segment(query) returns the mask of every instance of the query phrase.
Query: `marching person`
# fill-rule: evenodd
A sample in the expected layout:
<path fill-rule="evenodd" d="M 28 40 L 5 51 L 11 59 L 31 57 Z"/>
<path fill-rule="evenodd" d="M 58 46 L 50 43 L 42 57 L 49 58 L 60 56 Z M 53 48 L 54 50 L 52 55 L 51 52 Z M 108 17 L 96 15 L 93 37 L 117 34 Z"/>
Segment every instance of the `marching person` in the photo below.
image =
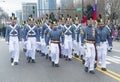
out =
<path fill-rule="evenodd" d="M 85 47 L 84 46 L 79 46 L 82 47 L 80 48 L 80 56 L 83 64 L 85 64 Z M 81 25 L 81 29 L 78 31 L 78 37 L 79 37 L 79 34 L 83 35 L 84 33 L 83 30 L 85 30 L 87 28 L 86 21 L 85 20 L 82 20 L 82 25 Z M 78 39 L 78 40 L 80 40 Z M 81 36 L 82 37 L 82 36 Z M 79 42 L 79 41 L 78 41 Z"/>
<path fill-rule="evenodd" d="M 37 27 L 33 24 L 35 24 L 34 19 L 33 20 L 32 16 L 33 15 L 29 16 L 28 21 L 28 25 L 26 25 L 25 30 L 25 34 L 24 39 L 27 46 L 26 56 L 27 56 L 28 63 L 33 62 L 31 63 L 35 63 L 35 55 L 36 45 L 36 41 L 39 42 L 40 42 L 39 33 Z"/>
<path fill-rule="evenodd" d="M 24 39 L 24 32 L 26 24 L 26 21 L 24 21 L 22 25 L 22 29 L 20 30 L 22 30 L 22 34 L 23 44 L 23 51 L 26 52 L 27 50 L 27 49 Z"/>
<path fill-rule="evenodd" d="M 64 35 L 64 42 L 65 54 L 66 58 L 65 56 L 66 59 L 64 60 L 68 60 L 71 61 L 72 59 L 72 48 L 73 50 L 72 42 L 75 38 L 74 27 L 72 25 L 72 20 L 69 16 L 66 20 L 66 25 L 65 23 L 63 31 Z"/>
<path fill-rule="evenodd" d="M 96 43 L 97 37 L 97 32 L 95 28 L 95 27 L 92 26 L 92 20 L 88 20 L 87 23 L 88 24 L 87 27 L 84 31 L 84 33 L 82 33 L 82 35 L 81 39 L 82 37 L 81 42 L 81 46 L 85 46 L 85 54 L 86 52 L 85 59 L 85 72 L 89 72 L 88 71 L 90 72 L 88 73 L 95 74 L 94 70 L 95 56 L 95 48 L 94 44 Z"/>
<path fill-rule="evenodd" d="M 76 24 L 73 24 L 74 28 L 75 28 L 74 33 L 75 31 L 75 40 L 73 40 L 73 46 L 74 52 L 73 50 L 75 57 L 79 58 L 81 45 L 81 33 L 80 35 L 81 24 L 80 24 L 78 16 L 76 14 L 76 18 L 75 16 L 74 23 Z M 79 32 L 79 36 L 78 34 Z M 78 39 L 79 39 L 79 40 L 78 41 Z"/>
<path fill-rule="evenodd" d="M 16 18 L 14 13 L 12 13 L 12 17 L 10 17 L 11 21 L 11 24 L 7 26 L 6 33 L 6 40 L 9 45 L 9 52 L 11 59 L 11 65 L 18 65 L 19 59 L 19 41 L 20 43 L 22 39 L 21 38 L 21 30 L 20 25 L 17 24 L 17 18 Z"/>
<path fill-rule="evenodd" d="M 59 24 L 58 29 L 61 29 L 59 30 L 63 31 L 65 23 L 65 18 L 63 16 L 62 14 L 62 16 L 59 20 Z M 64 45 L 63 47 L 61 43 L 59 46 L 60 51 L 59 55 L 61 59 L 63 56 L 65 57 L 64 53 L 65 55 Z M 62 31 L 62 33 L 63 33 L 63 32 Z"/>
<path fill-rule="evenodd" d="M 42 50 L 42 56 L 46 56 L 46 59 L 48 59 L 48 55 L 50 55 L 49 52 L 49 50 L 46 45 L 47 43 L 48 36 L 49 32 L 51 29 L 49 21 L 50 19 L 47 17 L 46 16 L 45 22 L 42 27 L 42 36 L 41 40 Z"/>
<path fill-rule="evenodd" d="M 98 59 L 101 63 L 101 70 L 106 71 L 107 71 L 106 66 L 106 62 L 107 48 L 107 42 L 105 41 L 109 40 L 110 36 L 110 33 L 108 29 L 106 28 L 108 27 L 104 27 L 106 26 L 102 23 L 104 22 L 98 21 L 99 26 L 98 27 L 98 35 L 99 33 L 98 37 L 99 35 L 98 41 L 99 45 L 97 47 Z"/>
<path fill-rule="evenodd" d="M 63 43 L 63 36 L 62 31 L 57 28 L 58 27 L 56 18 L 55 20 L 52 21 L 52 29 L 49 33 L 49 38 L 47 42 L 47 45 L 49 45 L 49 41 L 50 41 L 50 45 L 51 55 L 52 66 L 59 67 L 59 50 L 60 38 L 62 38 L 62 45 Z"/>
<path fill-rule="evenodd" d="M 40 37 L 39 37 L 41 41 L 41 37 L 42 25 L 42 21 L 40 20 L 37 21 L 37 26 L 39 34 Z M 36 51 L 40 53 L 41 53 L 42 49 L 41 46 L 41 42 L 42 41 L 36 43 Z"/>

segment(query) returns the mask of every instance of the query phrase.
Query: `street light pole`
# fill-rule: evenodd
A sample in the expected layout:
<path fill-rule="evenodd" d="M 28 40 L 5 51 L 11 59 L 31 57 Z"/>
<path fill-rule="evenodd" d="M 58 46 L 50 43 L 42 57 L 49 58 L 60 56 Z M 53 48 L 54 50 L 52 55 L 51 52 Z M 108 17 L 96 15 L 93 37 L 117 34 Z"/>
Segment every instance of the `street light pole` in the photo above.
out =
<path fill-rule="evenodd" d="M 84 0 L 82 0 L 82 19 L 84 15 Z"/>

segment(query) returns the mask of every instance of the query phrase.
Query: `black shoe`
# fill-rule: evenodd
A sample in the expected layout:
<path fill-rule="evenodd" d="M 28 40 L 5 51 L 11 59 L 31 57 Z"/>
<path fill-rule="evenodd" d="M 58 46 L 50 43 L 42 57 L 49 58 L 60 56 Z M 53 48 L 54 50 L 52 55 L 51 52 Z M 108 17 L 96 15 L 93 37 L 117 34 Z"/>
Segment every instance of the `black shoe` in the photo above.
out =
<path fill-rule="evenodd" d="M 67 61 L 68 60 L 68 56 L 65 56 L 65 60 Z"/>
<path fill-rule="evenodd" d="M 78 54 L 77 56 L 76 54 L 76 58 L 79 58 Z"/>
<path fill-rule="evenodd" d="M 88 67 L 85 67 L 84 71 L 85 69 L 85 72 L 88 72 Z"/>
<path fill-rule="evenodd" d="M 65 58 L 67 56 L 64 55 L 63 57 Z"/>
<path fill-rule="evenodd" d="M 48 53 L 46 56 L 46 59 L 48 59 Z"/>
<path fill-rule="evenodd" d="M 95 63 L 94 66 L 94 68 L 97 68 L 97 63 Z"/>
<path fill-rule="evenodd" d="M 36 63 L 34 59 L 32 59 L 32 63 Z"/>
<path fill-rule="evenodd" d="M 83 60 L 83 55 L 81 55 L 81 60 Z"/>
<path fill-rule="evenodd" d="M 111 50 L 108 50 L 108 52 L 111 52 Z"/>
<path fill-rule="evenodd" d="M 40 50 L 36 50 L 37 54 L 39 51 Z"/>
<path fill-rule="evenodd" d="M 55 65 L 53 61 L 52 64 L 53 68 Z"/>
<path fill-rule="evenodd" d="M 59 64 L 55 64 L 55 67 L 59 67 Z"/>
<path fill-rule="evenodd" d="M 11 59 L 11 63 L 13 63 L 14 59 L 12 57 Z"/>
<path fill-rule="evenodd" d="M 75 58 L 77 55 L 77 53 L 74 53 Z"/>
<path fill-rule="evenodd" d="M 95 72 L 91 70 L 91 71 L 88 72 L 91 74 L 95 74 Z"/>
<path fill-rule="evenodd" d="M 50 62 L 51 61 L 51 57 L 49 57 Z"/>
<path fill-rule="evenodd" d="M 32 58 L 30 57 L 28 57 L 28 63 L 30 63 Z"/>
<path fill-rule="evenodd" d="M 68 59 L 69 58 L 65 58 L 66 62 Z"/>
<path fill-rule="evenodd" d="M 41 50 L 40 49 L 39 54 L 41 54 Z"/>
<path fill-rule="evenodd" d="M 83 58 L 82 62 L 83 66 L 85 64 L 85 60 Z"/>
<path fill-rule="evenodd" d="M 24 52 L 28 51 L 26 50 L 28 49 L 23 49 Z"/>
<path fill-rule="evenodd" d="M 67 59 L 70 61 L 72 61 L 72 59 L 70 58 Z"/>
<path fill-rule="evenodd" d="M 41 56 L 45 56 L 45 54 L 43 52 Z"/>
<path fill-rule="evenodd" d="M 14 62 L 14 65 L 18 65 L 18 62 Z"/>
<path fill-rule="evenodd" d="M 101 68 L 102 71 L 107 71 L 107 69 L 105 68 Z"/>

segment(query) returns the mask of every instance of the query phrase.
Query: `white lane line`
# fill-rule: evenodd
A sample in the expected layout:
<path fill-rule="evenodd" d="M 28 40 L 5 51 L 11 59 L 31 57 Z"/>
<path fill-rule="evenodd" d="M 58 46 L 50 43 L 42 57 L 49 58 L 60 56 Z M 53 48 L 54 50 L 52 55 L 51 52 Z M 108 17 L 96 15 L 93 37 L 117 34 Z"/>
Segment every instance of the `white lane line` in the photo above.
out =
<path fill-rule="evenodd" d="M 111 49 L 116 52 L 120 52 L 120 50 L 115 49 Z"/>
<path fill-rule="evenodd" d="M 120 59 L 119 59 L 112 57 L 108 56 L 106 57 L 115 61 L 120 62 Z"/>
<path fill-rule="evenodd" d="M 120 59 L 120 57 L 118 56 L 112 56 L 115 58 Z"/>
<path fill-rule="evenodd" d="M 114 63 L 120 64 L 120 62 L 115 60 L 116 59 L 110 58 L 106 58 L 106 60 Z"/>

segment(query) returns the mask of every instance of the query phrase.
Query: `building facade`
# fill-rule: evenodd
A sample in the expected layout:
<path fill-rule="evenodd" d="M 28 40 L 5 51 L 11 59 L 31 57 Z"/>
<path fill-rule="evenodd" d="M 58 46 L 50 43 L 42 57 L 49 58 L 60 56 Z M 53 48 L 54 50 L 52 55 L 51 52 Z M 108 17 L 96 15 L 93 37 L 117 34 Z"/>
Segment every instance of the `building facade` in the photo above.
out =
<path fill-rule="evenodd" d="M 22 13 L 23 21 L 26 21 L 31 14 L 36 20 L 37 16 L 37 3 L 23 3 L 22 5 L 22 9 L 23 15 Z"/>
<path fill-rule="evenodd" d="M 16 16 L 19 24 L 22 24 L 22 10 L 18 10 L 17 12 L 16 10 Z"/>
<path fill-rule="evenodd" d="M 47 13 L 47 14 L 51 12 L 55 9 L 56 9 L 56 4 L 57 4 L 56 0 L 38 0 L 38 10 L 39 16 L 40 16 Z"/>

